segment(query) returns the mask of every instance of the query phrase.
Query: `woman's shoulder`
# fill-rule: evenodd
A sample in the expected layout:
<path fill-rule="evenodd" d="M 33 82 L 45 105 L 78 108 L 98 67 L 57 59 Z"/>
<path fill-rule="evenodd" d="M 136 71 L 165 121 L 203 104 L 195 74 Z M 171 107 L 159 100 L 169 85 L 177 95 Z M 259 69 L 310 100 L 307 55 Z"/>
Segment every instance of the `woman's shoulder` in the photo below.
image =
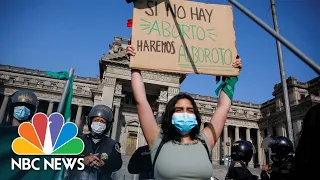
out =
<path fill-rule="evenodd" d="M 161 128 L 160 130 L 157 137 L 151 145 L 151 148 L 149 144 L 150 150 L 151 153 L 157 149 L 158 149 L 158 148 L 160 144 L 163 139 L 164 135 L 163 136 L 163 132 Z"/>
<path fill-rule="evenodd" d="M 210 154 L 211 154 L 212 149 L 210 148 L 211 146 L 207 137 L 204 133 L 205 132 L 201 131 L 198 136 L 198 138 L 199 138 L 201 142 L 205 143 L 205 145 L 206 145 L 208 149 Z"/>
<path fill-rule="evenodd" d="M 201 140 L 208 140 L 206 136 L 202 130 L 198 135 L 197 137 Z"/>

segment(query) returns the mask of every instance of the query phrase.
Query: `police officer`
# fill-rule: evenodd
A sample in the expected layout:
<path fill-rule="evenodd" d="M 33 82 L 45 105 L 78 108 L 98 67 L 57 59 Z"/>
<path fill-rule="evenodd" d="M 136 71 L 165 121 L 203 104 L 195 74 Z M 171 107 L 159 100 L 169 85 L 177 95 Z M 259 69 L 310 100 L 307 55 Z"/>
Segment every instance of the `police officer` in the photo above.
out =
<path fill-rule="evenodd" d="M 139 176 L 139 180 L 150 180 L 154 179 L 154 175 L 152 166 L 150 150 L 148 145 L 146 145 L 138 148 L 134 153 L 130 159 L 128 165 L 128 172 L 131 174 L 138 174 Z M 161 127 L 161 121 L 162 117 L 158 117 L 157 116 L 156 121 L 159 127 Z"/>
<path fill-rule="evenodd" d="M 89 114 L 89 119 L 88 126 L 90 133 L 86 135 L 80 134 L 79 136 L 83 141 L 85 145 L 85 148 L 81 155 L 84 159 L 85 169 L 82 171 L 73 170 L 68 173 L 65 179 L 70 180 L 107 180 L 112 179 L 111 177 L 112 173 L 120 169 L 122 165 L 122 161 L 120 149 L 120 144 L 107 136 L 106 134 L 108 133 L 112 125 L 113 121 L 113 112 L 108 106 L 104 105 L 95 105 L 91 110 Z"/>
<path fill-rule="evenodd" d="M 8 112 L 9 114 L 9 122 L 10 122 L 12 126 L 18 126 L 23 122 L 30 121 L 35 113 L 37 108 L 38 103 L 38 99 L 36 95 L 31 91 L 27 90 L 19 90 L 12 94 Z"/>
<path fill-rule="evenodd" d="M 251 142 L 243 140 L 239 140 L 234 143 L 233 144 L 231 148 L 231 156 L 232 160 L 231 164 L 229 168 L 225 179 L 227 180 L 231 179 L 236 180 L 256 180 L 259 178 L 258 177 L 254 175 L 247 169 L 247 165 L 250 161 L 253 155 L 253 146 Z"/>
<path fill-rule="evenodd" d="M 293 170 L 293 165 L 294 149 L 291 140 L 286 137 L 282 136 L 278 136 L 272 137 L 272 136 L 264 139 L 262 143 L 262 148 L 266 149 L 271 148 L 271 158 L 272 162 L 273 162 L 271 166 L 268 166 L 262 169 L 261 174 L 261 180 L 285 180 L 289 179 L 289 175 Z"/>

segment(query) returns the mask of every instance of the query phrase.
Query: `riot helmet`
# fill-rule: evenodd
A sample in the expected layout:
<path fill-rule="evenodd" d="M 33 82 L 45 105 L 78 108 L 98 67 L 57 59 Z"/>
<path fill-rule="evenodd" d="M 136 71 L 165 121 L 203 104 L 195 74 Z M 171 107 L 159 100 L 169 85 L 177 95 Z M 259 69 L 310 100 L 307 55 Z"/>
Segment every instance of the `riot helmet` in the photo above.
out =
<path fill-rule="evenodd" d="M 247 163 L 250 161 L 253 155 L 253 146 L 251 142 L 243 140 L 240 140 L 233 143 L 231 149 L 231 158 L 235 161 L 243 161 Z"/>
<path fill-rule="evenodd" d="M 289 154 L 294 152 L 294 149 L 293 144 L 289 138 L 282 136 L 268 136 L 270 137 L 265 138 L 262 143 L 262 148 L 267 149 L 267 148 L 271 148 L 271 152 L 279 156 L 284 156 L 289 155 Z"/>
<path fill-rule="evenodd" d="M 88 127 L 89 130 L 92 131 L 91 129 L 91 125 L 94 117 L 100 117 L 106 120 L 106 127 L 103 133 L 101 134 L 106 134 L 110 129 L 113 122 L 113 112 L 111 108 L 105 105 L 104 105 L 100 104 L 102 105 L 97 105 L 92 108 L 89 114 Z"/>
<path fill-rule="evenodd" d="M 36 95 L 31 91 L 27 90 L 21 90 L 17 91 L 11 95 L 10 104 L 9 115 L 11 118 L 13 117 L 18 120 L 22 122 L 31 120 L 31 119 L 36 112 L 36 111 L 38 104 L 38 99 Z"/>
<path fill-rule="evenodd" d="M 288 157 L 294 153 L 294 150 L 293 145 L 290 139 L 286 137 L 282 136 L 270 136 L 266 138 L 265 138 L 262 143 L 262 148 L 266 149 L 270 148 L 271 150 L 271 160 L 274 162 L 278 162 L 285 161 Z"/>
<path fill-rule="evenodd" d="M 270 146 L 272 153 L 274 153 L 281 156 L 285 156 L 289 154 L 294 152 L 293 144 L 289 138 L 282 136 L 276 136 L 275 138 L 274 136 L 275 143 L 271 144 L 270 144 L 269 148 Z"/>

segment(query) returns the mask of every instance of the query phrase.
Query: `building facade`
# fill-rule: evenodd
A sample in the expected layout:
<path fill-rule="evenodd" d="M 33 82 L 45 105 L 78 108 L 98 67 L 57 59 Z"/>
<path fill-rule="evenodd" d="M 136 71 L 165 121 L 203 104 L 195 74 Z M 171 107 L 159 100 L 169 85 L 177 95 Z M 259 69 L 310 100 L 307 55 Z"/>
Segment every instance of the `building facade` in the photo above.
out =
<path fill-rule="evenodd" d="M 99 62 L 100 72 L 100 78 L 84 77 L 74 76 L 72 107 L 72 113 L 71 120 L 75 122 L 79 127 L 79 131 L 88 132 L 87 120 L 90 109 L 95 105 L 100 104 L 105 104 L 112 108 L 114 112 L 114 122 L 110 134 L 112 138 L 121 143 L 121 152 L 125 155 L 131 156 L 136 148 L 146 144 L 144 137 L 141 130 L 137 115 L 136 104 L 134 100 L 130 82 L 131 76 L 131 72 L 129 68 L 129 62 L 125 56 L 125 49 L 128 43 L 128 39 L 115 37 L 113 43 L 109 47 L 109 53 L 103 55 Z M 223 159 L 229 156 L 231 151 L 231 145 L 234 141 L 242 139 L 251 141 L 255 147 L 256 152 L 249 166 L 265 164 L 266 153 L 261 149 L 261 143 L 264 137 L 268 135 L 286 135 L 286 120 L 282 96 L 281 83 L 274 86 L 274 98 L 262 104 L 256 104 L 245 102 L 233 101 L 232 106 L 228 114 L 227 121 L 220 139 L 213 150 L 212 158 L 214 164 L 221 164 Z M 44 71 L 23 68 L 4 65 L 0 65 L 0 122 L 5 123 L 8 121 L 7 112 L 8 105 L 11 94 L 20 89 L 28 89 L 33 91 L 38 96 L 39 102 L 39 106 L 36 112 L 43 112 L 49 115 L 57 110 L 64 87 L 65 81 L 46 76 Z M 142 71 L 142 75 L 144 79 L 148 101 L 152 107 L 155 117 L 160 116 L 164 111 L 166 104 L 172 97 L 180 92 L 180 85 L 186 77 L 184 74 L 164 73 L 146 71 Z M 288 86 L 294 133 L 296 138 L 301 128 L 302 119 L 308 109 L 315 104 L 320 102 L 320 77 L 304 83 L 299 82 L 291 76 L 287 81 Z M 201 128 L 204 128 L 209 121 L 217 106 L 217 99 L 212 97 L 191 94 L 198 106 L 202 117 L 202 121 Z"/>

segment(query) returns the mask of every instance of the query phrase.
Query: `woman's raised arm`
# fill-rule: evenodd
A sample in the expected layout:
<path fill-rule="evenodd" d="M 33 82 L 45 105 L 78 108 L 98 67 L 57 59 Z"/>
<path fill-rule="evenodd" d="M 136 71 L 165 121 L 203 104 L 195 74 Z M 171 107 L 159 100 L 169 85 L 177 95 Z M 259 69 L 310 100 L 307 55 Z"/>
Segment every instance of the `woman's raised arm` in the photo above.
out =
<path fill-rule="evenodd" d="M 217 107 L 215 113 L 213 114 L 210 122 L 206 128 L 204 128 L 203 132 L 206 136 L 211 146 L 212 149 L 218 140 L 219 139 L 227 119 L 227 115 L 230 109 L 231 105 L 231 101 L 232 97 L 231 98 L 228 96 L 234 96 L 233 95 L 234 86 L 237 81 L 237 77 L 231 77 L 228 81 L 229 84 L 226 84 L 228 91 L 231 92 L 231 95 L 227 95 L 224 91 L 221 91 L 220 94 L 218 101 Z M 238 59 L 233 63 L 233 67 L 241 69 L 242 68 L 242 64 L 240 59 Z"/>
<path fill-rule="evenodd" d="M 155 118 L 153 112 L 149 103 L 147 99 L 146 94 L 145 88 L 142 76 L 140 70 L 132 70 L 131 73 L 131 83 L 134 97 L 137 104 L 138 117 L 140 122 L 143 133 L 150 148 L 157 137 L 159 133 L 160 129 L 155 120 Z M 128 46 L 126 50 L 127 55 L 132 56 L 136 55 L 132 46 Z"/>

